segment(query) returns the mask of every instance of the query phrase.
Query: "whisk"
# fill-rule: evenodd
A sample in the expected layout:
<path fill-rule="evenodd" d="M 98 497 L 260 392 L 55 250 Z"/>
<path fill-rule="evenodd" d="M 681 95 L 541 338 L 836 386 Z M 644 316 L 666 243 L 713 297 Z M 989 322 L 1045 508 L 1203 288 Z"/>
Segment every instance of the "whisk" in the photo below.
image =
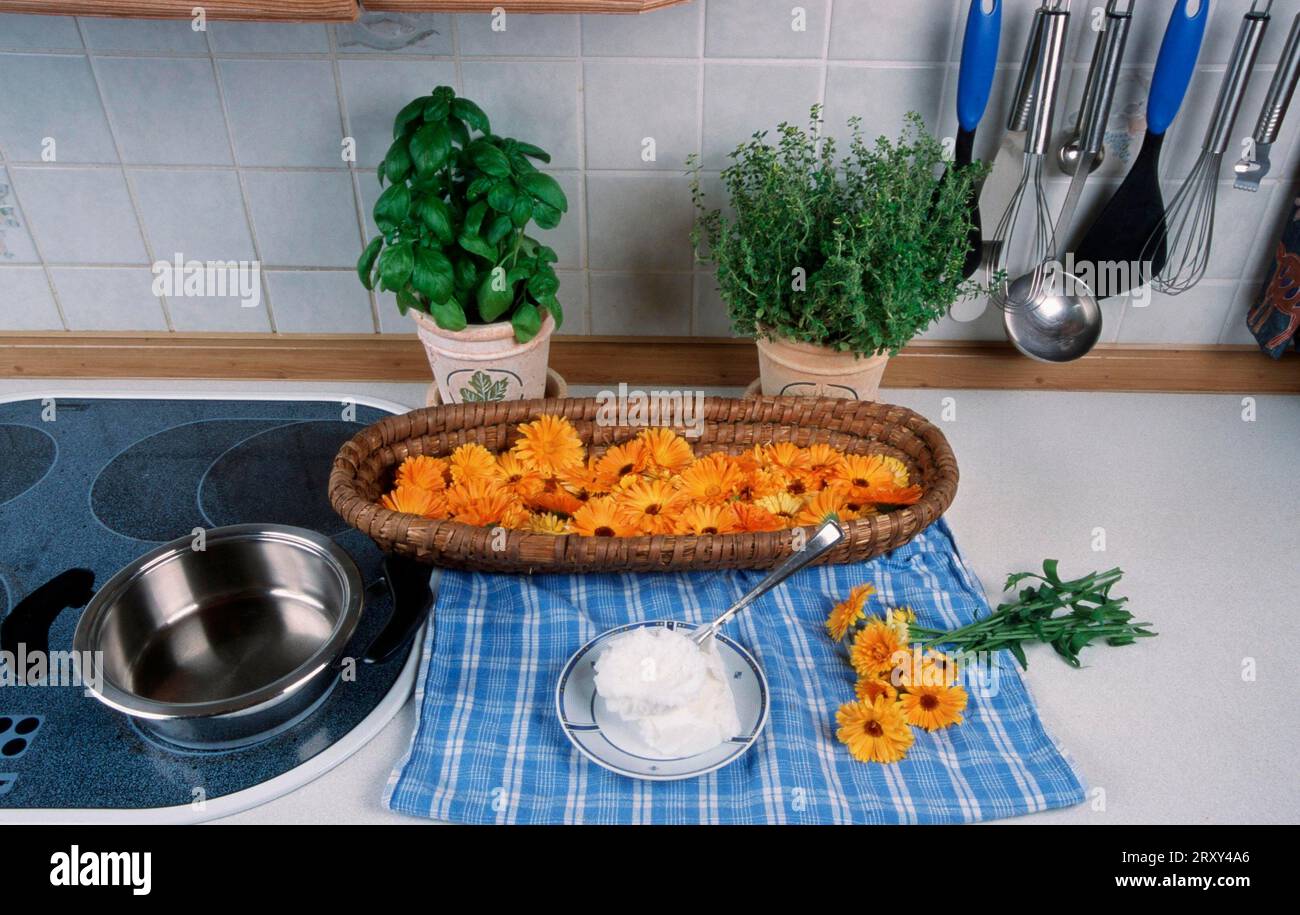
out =
<path fill-rule="evenodd" d="M 1069 0 L 1044 0 L 1042 27 L 1035 56 L 1032 117 L 1027 135 L 1021 177 L 995 230 L 994 239 L 997 253 L 988 267 L 988 280 L 993 289 L 992 302 L 1004 309 L 1024 307 L 1038 300 L 1056 253 L 1054 222 L 1043 179 L 1043 170 L 1054 117 L 1069 15 Z M 1018 277 L 1031 277 L 1031 283 L 1019 282 L 1012 293 L 1009 281 Z"/>
<path fill-rule="evenodd" d="M 1187 178 L 1171 202 L 1163 219 L 1144 246 L 1140 261 L 1143 270 L 1151 272 L 1153 289 L 1171 295 L 1178 295 L 1196 286 L 1206 273 L 1212 249 L 1219 179 L 1223 157 L 1232 137 L 1233 130 L 1270 17 L 1272 0 L 1256 0 L 1240 26 L 1230 61 L 1221 84 L 1214 111 L 1200 154 Z"/>

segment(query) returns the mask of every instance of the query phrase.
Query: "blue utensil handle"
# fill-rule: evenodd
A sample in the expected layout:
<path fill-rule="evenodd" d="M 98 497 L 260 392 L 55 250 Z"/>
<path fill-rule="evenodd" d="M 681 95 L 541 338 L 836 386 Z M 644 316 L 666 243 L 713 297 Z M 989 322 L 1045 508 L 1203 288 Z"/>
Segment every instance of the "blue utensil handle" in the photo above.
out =
<path fill-rule="evenodd" d="M 1178 113 L 1195 70 L 1203 39 L 1209 14 L 1210 0 L 1199 0 L 1199 8 L 1194 16 L 1188 14 L 1188 8 L 1195 0 L 1179 0 L 1171 16 L 1159 53 L 1148 99 L 1147 114 L 1148 129 L 1152 134 L 1163 135 Z"/>
<path fill-rule="evenodd" d="M 966 131 L 974 131 L 984 115 L 990 96 L 998 57 L 1002 20 L 1002 0 L 993 0 L 991 11 L 984 12 L 984 0 L 971 0 L 964 36 L 959 75 L 957 106 L 959 124 Z"/>

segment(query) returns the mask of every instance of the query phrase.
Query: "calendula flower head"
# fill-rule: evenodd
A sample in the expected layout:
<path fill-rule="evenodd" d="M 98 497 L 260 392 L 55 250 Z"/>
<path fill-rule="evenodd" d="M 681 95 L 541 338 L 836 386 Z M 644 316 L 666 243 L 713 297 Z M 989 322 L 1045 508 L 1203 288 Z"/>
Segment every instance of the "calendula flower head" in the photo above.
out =
<path fill-rule="evenodd" d="M 452 451 L 449 463 L 453 484 L 464 484 L 472 480 L 495 481 L 500 479 L 501 473 L 494 454 L 478 443 L 464 443 Z"/>
<path fill-rule="evenodd" d="M 860 676 L 881 676 L 890 674 L 895 664 L 895 656 L 899 654 L 907 655 L 905 642 L 899 639 L 897 632 L 884 621 L 878 618 L 873 618 L 856 633 L 850 651 L 850 659 L 854 668 Z"/>
<path fill-rule="evenodd" d="M 635 521 L 627 516 L 612 496 L 600 496 L 589 499 L 573 516 L 570 523 L 572 532 L 583 536 L 606 537 L 622 537 L 633 536 L 638 533 Z"/>
<path fill-rule="evenodd" d="M 737 501 L 732 507 L 736 520 L 737 530 L 741 532 L 768 532 L 780 530 L 785 527 L 783 520 L 761 506 Z"/>
<path fill-rule="evenodd" d="M 595 458 L 589 458 L 586 462 L 567 468 L 558 474 L 558 478 L 562 485 L 573 495 L 584 502 L 592 496 L 605 494 L 609 493 L 609 488 L 603 485 L 600 474 L 597 468 L 598 462 Z"/>
<path fill-rule="evenodd" d="M 805 475 L 812 469 L 809 454 L 803 449 L 791 442 L 780 442 L 758 447 L 756 451 L 762 466 L 787 476 Z"/>
<path fill-rule="evenodd" d="M 392 492 L 382 497 L 381 504 L 387 509 L 398 512 L 412 514 L 431 519 L 441 519 L 447 517 L 448 507 L 446 498 L 442 492 L 433 492 L 413 485 L 399 484 Z"/>
<path fill-rule="evenodd" d="M 807 473 L 817 490 L 825 488 L 827 482 L 841 470 L 844 464 L 844 455 L 836 449 L 826 443 L 815 443 L 804 449 L 808 464 Z"/>
<path fill-rule="evenodd" d="M 920 486 L 899 487 L 890 485 L 876 488 L 870 491 L 871 500 L 880 511 L 887 511 L 914 504 L 922 499 L 923 491 Z"/>
<path fill-rule="evenodd" d="M 618 491 L 614 498 L 626 515 L 633 519 L 641 534 L 658 534 L 671 533 L 677 525 L 678 517 L 689 501 L 668 482 L 654 479 L 646 479 L 634 483 Z"/>
<path fill-rule="evenodd" d="M 573 426 L 566 418 L 544 415 L 535 420 L 518 426 L 519 437 L 512 450 L 522 461 L 548 477 L 584 461 L 584 444 Z"/>
<path fill-rule="evenodd" d="M 906 658 L 901 657 L 897 660 L 891 679 L 902 688 L 910 691 L 923 685 L 940 686 L 951 686 L 956 684 L 960 676 L 959 668 L 957 662 L 949 656 L 933 650 L 923 654 L 918 646 L 907 654 Z"/>
<path fill-rule="evenodd" d="M 878 491 L 891 491 L 907 484 L 907 469 L 905 464 L 893 457 L 877 454 L 857 455 L 851 454 L 845 456 L 843 465 L 829 477 L 829 481 L 845 486 L 850 500 L 867 504 L 875 504 L 874 493 Z"/>
<path fill-rule="evenodd" d="M 846 598 L 835 605 L 826 621 L 827 630 L 835 641 L 843 640 L 851 628 L 865 616 L 865 607 L 868 597 L 876 591 L 872 583 L 863 583 L 852 588 Z"/>
<path fill-rule="evenodd" d="M 865 762 L 893 763 L 903 759 L 914 740 L 914 736 L 906 721 L 900 704 L 880 694 L 873 702 L 855 701 L 841 706 L 836 715 L 838 727 L 836 737 L 846 745 L 853 758 Z"/>
<path fill-rule="evenodd" d="M 568 533 L 568 521 L 553 513 L 545 512 L 531 515 L 524 528 L 533 533 L 556 535 Z"/>
<path fill-rule="evenodd" d="M 604 452 L 595 464 L 597 486 L 604 492 L 611 492 L 625 485 L 630 485 L 647 467 L 647 457 L 643 443 L 637 438 L 623 444 L 612 446 Z"/>
<path fill-rule="evenodd" d="M 888 679 L 877 677 L 859 677 L 855 684 L 855 693 L 859 701 L 873 705 L 876 699 L 882 697 L 891 702 L 895 701 L 899 694 L 897 689 Z"/>
<path fill-rule="evenodd" d="M 579 509 L 590 495 L 584 493 L 584 497 L 580 498 L 572 493 L 560 480 L 552 477 L 543 479 L 541 489 L 527 501 L 528 507 L 536 511 L 565 515 L 571 515 Z"/>
<path fill-rule="evenodd" d="M 918 685 L 903 693 L 900 700 L 907 722 L 928 731 L 938 730 L 962 722 L 961 712 L 965 709 L 968 699 L 966 691 L 961 686 Z"/>
<path fill-rule="evenodd" d="M 500 472 L 500 482 L 505 489 L 521 501 L 527 503 L 543 491 L 545 484 L 542 474 L 531 465 L 526 463 L 514 453 L 509 453 L 498 456 L 498 465 Z"/>
<path fill-rule="evenodd" d="M 729 501 L 736 493 L 744 479 L 744 474 L 723 454 L 711 454 L 697 460 L 683 470 L 675 480 L 680 491 L 695 503 L 718 505 Z"/>
<path fill-rule="evenodd" d="M 527 511 L 513 495 L 494 479 L 472 478 L 462 482 L 457 482 L 447 490 L 448 507 L 456 520 L 474 526 L 501 525 L 507 527 L 518 527 L 527 517 Z"/>
<path fill-rule="evenodd" d="M 647 471 L 661 478 L 666 478 L 682 471 L 695 459 L 690 444 L 673 430 L 664 428 L 651 428 L 641 431 L 637 437 L 644 447 Z"/>
<path fill-rule="evenodd" d="M 910 640 L 910 624 L 914 623 L 917 615 L 909 608 L 905 606 L 888 610 L 886 621 L 895 632 L 900 642 L 906 645 Z"/>
<path fill-rule="evenodd" d="M 795 524 L 797 518 L 803 507 L 804 501 L 785 492 L 780 492 L 759 500 L 756 504 L 782 520 L 784 526 L 791 526 Z"/>
<path fill-rule="evenodd" d="M 832 486 L 815 493 L 803 505 L 796 517 L 796 522 L 801 525 L 819 525 L 833 518 L 840 521 L 851 521 L 859 517 L 859 513 L 849 508 L 841 488 Z"/>
<path fill-rule="evenodd" d="M 701 503 L 690 503 L 677 518 L 676 532 L 684 534 L 705 535 L 733 533 L 738 529 L 735 513 L 731 506 Z"/>
<path fill-rule="evenodd" d="M 743 477 L 735 495 L 738 501 L 749 502 L 754 502 L 783 491 L 783 485 L 782 478 L 777 474 L 761 469 L 750 469 L 743 472 Z"/>
<path fill-rule="evenodd" d="M 396 484 L 416 487 L 433 492 L 440 492 L 446 488 L 449 466 L 447 461 L 439 458 L 422 455 L 417 455 L 406 458 L 399 467 L 396 474 Z"/>

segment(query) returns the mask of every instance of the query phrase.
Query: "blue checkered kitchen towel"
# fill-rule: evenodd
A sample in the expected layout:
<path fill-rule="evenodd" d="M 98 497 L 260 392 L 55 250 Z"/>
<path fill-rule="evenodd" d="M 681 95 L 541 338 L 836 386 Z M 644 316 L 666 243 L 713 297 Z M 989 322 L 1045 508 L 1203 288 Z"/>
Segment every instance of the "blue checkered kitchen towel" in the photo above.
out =
<path fill-rule="evenodd" d="M 853 699 L 853 673 L 823 628 L 828 609 L 855 585 L 870 580 L 878 590 L 869 607 L 910 605 L 925 625 L 953 628 L 989 611 L 981 587 L 959 556 L 948 526 L 941 519 L 909 544 L 873 562 L 806 569 L 742 614 L 728 628 L 728 634 L 751 651 L 763 667 L 771 687 L 771 717 L 756 746 L 726 768 L 695 779 L 657 783 L 629 779 L 592 764 L 569 743 L 556 719 L 554 694 L 562 668 L 575 650 L 599 633 L 630 620 L 670 618 L 706 622 L 759 580 L 762 572 L 718 572 L 523 576 L 444 572 L 417 690 L 419 722 L 409 750 L 389 779 L 384 801 L 394 811 L 465 823 L 573 824 L 794 823 L 951 823 L 1001 818 L 1081 803 L 1084 784 L 1041 725 L 1013 659 L 1001 651 L 982 691 L 975 683 L 962 725 L 933 733 L 919 732 L 905 760 L 890 766 L 856 762 L 835 738 L 834 714 L 840 704 Z"/>

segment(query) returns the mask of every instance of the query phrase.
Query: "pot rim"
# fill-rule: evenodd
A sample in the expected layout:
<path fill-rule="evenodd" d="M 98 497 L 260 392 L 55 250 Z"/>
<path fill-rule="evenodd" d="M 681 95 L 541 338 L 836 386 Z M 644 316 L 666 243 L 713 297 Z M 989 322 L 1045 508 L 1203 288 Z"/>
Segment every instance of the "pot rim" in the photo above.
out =
<path fill-rule="evenodd" d="M 845 361 L 854 361 L 889 360 L 889 353 L 879 353 L 859 354 L 849 350 L 839 350 L 830 345 L 804 342 L 782 336 L 770 327 L 758 325 L 759 334 L 755 338 L 756 345 L 783 347 L 797 352 Z"/>
<path fill-rule="evenodd" d="M 486 324 L 469 324 L 461 331 L 449 331 L 442 328 L 428 315 L 412 308 L 408 314 L 421 330 L 445 339 L 480 342 L 514 338 L 514 328 L 510 321 L 499 321 Z M 541 327 L 533 340 L 540 338 L 554 330 L 555 324 L 553 316 L 543 307 L 543 318 Z M 531 341 L 521 344 L 515 341 L 517 346 L 527 346 Z"/>
<path fill-rule="evenodd" d="M 359 622 L 364 600 L 364 587 L 360 572 L 350 555 L 331 539 L 311 530 L 285 525 L 263 524 L 241 524 L 208 529 L 205 534 L 207 543 L 253 539 L 276 540 L 302 548 L 325 562 L 338 577 L 346 599 L 332 633 L 311 656 L 288 673 L 252 691 L 219 699 L 185 703 L 171 703 L 150 699 L 128 691 L 104 678 L 97 690 L 82 679 L 85 689 L 106 705 L 132 717 L 159 720 L 243 715 L 267 709 L 282 697 L 300 689 L 335 662 L 352 637 Z M 99 637 L 109 611 L 129 585 L 191 549 L 192 536 L 180 537 L 143 555 L 116 572 L 92 598 L 78 621 L 73 637 L 74 662 L 79 664 L 98 650 Z"/>

